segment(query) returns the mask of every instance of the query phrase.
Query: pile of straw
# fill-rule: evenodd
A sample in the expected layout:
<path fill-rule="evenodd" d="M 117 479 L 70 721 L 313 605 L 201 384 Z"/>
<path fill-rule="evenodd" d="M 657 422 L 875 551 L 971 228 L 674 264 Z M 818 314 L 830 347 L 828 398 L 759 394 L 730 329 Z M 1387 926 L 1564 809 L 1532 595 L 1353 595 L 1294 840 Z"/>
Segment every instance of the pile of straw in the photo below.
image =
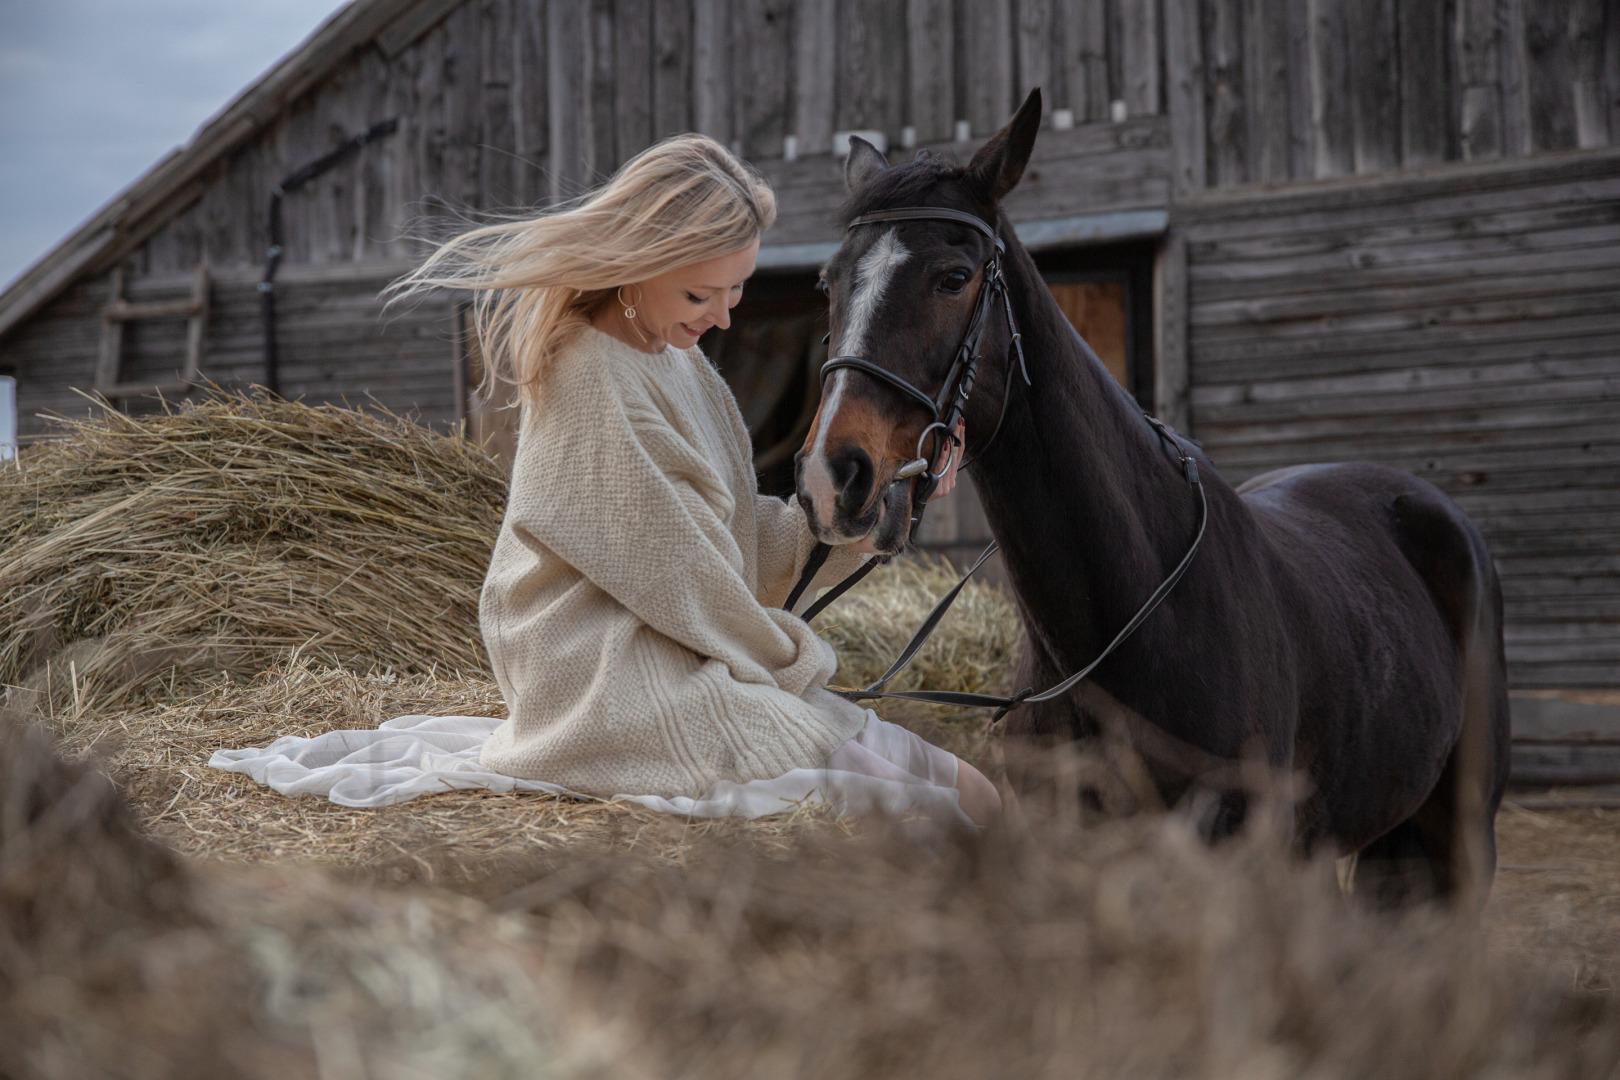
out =
<path fill-rule="evenodd" d="M 61 420 L 54 435 L 25 450 L 0 485 L 0 683 L 45 691 L 55 702 L 128 702 L 203 674 L 256 675 L 291 652 L 336 665 L 473 672 L 485 666 L 476 627 L 477 592 L 504 506 L 505 484 L 499 468 L 472 445 L 396 417 L 240 395 L 213 394 L 182 408 L 139 418 L 106 409 L 100 419 Z"/>
<path fill-rule="evenodd" d="M 816 618 L 814 625 L 836 648 L 840 662 L 836 682 L 865 687 L 883 674 L 936 603 L 958 581 L 959 572 L 943 559 L 900 559 L 878 570 Z M 897 690 L 923 688 L 988 693 L 1007 692 L 1022 640 L 1022 628 L 1013 604 L 1001 589 L 971 580 L 956 600 L 938 629 L 889 688 Z"/>
<path fill-rule="evenodd" d="M 309 868 L 238 867 L 181 862 L 133 832 L 111 787 L 0 718 L 0 1075 L 26 1080 L 108 1077 L 639 1078 L 795 1076 L 813 1080 L 1060 1076 L 1406 1078 L 1610 1077 L 1620 1056 L 1620 1012 L 1612 995 L 1587 992 L 1494 954 L 1478 925 L 1422 911 L 1397 922 L 1355 910 L 1340 897 L 1330 862 L 1300 863 L 1263 810 L 1247 834 L 1212 849 L 1180 818 L 1141 816 L 1088 830 L 1008 826 L 983 838 L 918 836 L 874 828 L 853 840 L 825 830 L 802 833 L 773 849 L 701 838 L 678 865 L 613 844 L 565 860 L 515 859 L 458 892 L 349 882 Z"/>

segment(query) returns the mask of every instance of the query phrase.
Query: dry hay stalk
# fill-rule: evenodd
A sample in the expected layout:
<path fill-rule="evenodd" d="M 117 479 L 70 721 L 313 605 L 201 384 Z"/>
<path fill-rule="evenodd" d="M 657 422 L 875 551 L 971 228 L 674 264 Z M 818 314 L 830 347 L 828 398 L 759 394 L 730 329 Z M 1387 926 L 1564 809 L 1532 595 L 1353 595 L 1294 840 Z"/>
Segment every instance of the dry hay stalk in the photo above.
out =
<path fill-rule="evenodd" d="M 947 561 L 925 558 L 899 560 L 879 570 L 817 618 L 814 625 L 837 649 L 840 664 L 836 681 L 853 686 L 867 686 L 886 670 L 940 597 L 958 582 L 958 572 Z M 1022 639 L 1022 629 L 1014 606 L 1001 589 L 971 580 L 958 597 L 938 629 L 908 666 L 890 685 L 890 689 L 945 689 L 987 693 L 1006 692 Z"/>
<path fill-rule="evenodd" d="M 1620 1043 L 1616 1002 L 1495 957 L 1477 925 L 1424 911 L 1396 922 L 1346 907 L 1327 861 L 1301 862 L 1266 822 L 1216 848 L 1201 843 L 1183 819 L 1142 816 L 1079 832 L 1006 829 L 983 838 L 917 836 L 876 829 L 852 842 L 821 831 L 765 853 L 748 844 L 701 842 L 680 865 L 620 848 L 581 853 L 560 866 L 513 861 L 460 896 L 436 889 L 351 886 L 315 871 L 178 864 L 125 827 L 110 788 L 92 785 L 0 719 L 0 769 L 7 797 L 0 811 L 0 1074 L 25 1080 L 172 1077 L 801 1077 L 807 1080 L 1010 1077 L 1587 1078 L 1611 1077 Z"/>
<path fill-rule="evenodd" d="M 46 689 L 55 703 L 135 700 L 161 682 L 219 671 L 250 677 L 292 652 L 330 663 L 414 670 L 480 671 L 485 664 L 476 622 L 477 592 L 504 507 L 506 485 L 497 465 L 471 445 L 394 416 L 288 402 L 260 395 L 212 394 L 178 409 L 136 418 L 106 408 L 99 419 L 59 419 L 53 435 L 26 449 L 0 481 L 0 649 L 0 682 Z"/>

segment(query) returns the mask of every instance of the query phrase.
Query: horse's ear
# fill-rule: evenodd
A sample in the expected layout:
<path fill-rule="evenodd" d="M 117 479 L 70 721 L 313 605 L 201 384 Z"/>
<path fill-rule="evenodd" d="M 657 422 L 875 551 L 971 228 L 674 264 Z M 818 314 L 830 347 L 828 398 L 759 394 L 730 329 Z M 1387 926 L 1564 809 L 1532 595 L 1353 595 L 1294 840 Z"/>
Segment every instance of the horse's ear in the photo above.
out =
<path fill-rule="evenodd" d="M 889 167 L 886 159 L 880 151 L 868 141 L 858 136 L 850 136 L 850 152 L 845 162 L 844 173 L 846 184 L 851 192 L 861 187 L 867 180 Z"/>
<path fill-rule="evenodd" d="M 997 203 L 1018 183 L 1032 152 L 1041 121 L 1041 93 L 1038 87 L 1033 89 L 1009 123 L 993 135 L 972 158 L 966 170 L 967 179 L 988 202 Z"/>

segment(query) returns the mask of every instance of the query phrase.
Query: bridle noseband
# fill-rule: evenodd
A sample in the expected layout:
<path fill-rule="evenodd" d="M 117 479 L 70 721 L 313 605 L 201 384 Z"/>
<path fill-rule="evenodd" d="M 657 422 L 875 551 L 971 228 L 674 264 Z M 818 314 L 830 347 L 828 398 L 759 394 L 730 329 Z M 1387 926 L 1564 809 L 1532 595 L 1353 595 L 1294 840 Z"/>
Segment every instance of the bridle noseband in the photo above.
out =
<path fill-rule="evenodd" d="M 842 369 L 858 371 L 896 390 L 913 403 L 927 411 L 930 421 L 920 434 L 914 458 L 895 472 L 893 483 L 916 477 L 913 489 L 911 531 L 914 536 L 924 507 L 948 466 L 949 456 L 937 453 L 944 445 L 956 443 L 955 429 L 973 391 L 981 358 L 981 345 L 995 301 L 1000 298 L 1024 383 L 1030 382 L 1002 265 L 1005 244 L 992 226 L 973 214 L 940 207 L 908 207 L 870 212 L 850 221 L 845 231 L 866 225 L 900 221 L 947 221 L 971 226 L 992 242 L 992 250 L 983 265 L 981 285 L 964 334 L 937 395 L 932 396 L 904 378 L 858 355 L 835 355 L 825 362 L 820 373 L 823 384 L 830 373 Z M 931 435 L 936 435 L 929 454 L 923 450 Z M 984 445 L 988 445 L 1000 428 L 1001 419 Z M 1011 390 L 1011 368 L 1009 364 L 1006 391 Z M 1006 416 L 1006 395 L 1004 391 L 1001 418 Z M 940 472 L 934 472 L 934 459 L 941 460 Z"/>

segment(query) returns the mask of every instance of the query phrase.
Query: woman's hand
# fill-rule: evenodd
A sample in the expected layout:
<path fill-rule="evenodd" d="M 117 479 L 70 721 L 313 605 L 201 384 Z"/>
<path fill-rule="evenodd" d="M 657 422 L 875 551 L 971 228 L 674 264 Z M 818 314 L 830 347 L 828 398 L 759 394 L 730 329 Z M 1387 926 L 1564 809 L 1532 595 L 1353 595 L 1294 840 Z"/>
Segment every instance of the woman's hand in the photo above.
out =
<path fill-rule="evenodd" d="M 965 428 L 965 420 L 958 419 L 954 432 L 954 439 L 947 441 L 941 452 L 941 461 L 948 459 L 944 473 L 929 496 L 928 502 L 947 496 L 955 487 L 957 472 L 961 462 L 964 444 Z M 879 553 L 868 536 L 848 545 L 851 551 L 863 554 L 875 555 Z M 934 471 L 938 471 L 938 462 Z"/>
<path fill-rule="evenodd" d="M 958 418 L 953 434 L 953 439 L 948 441 L 943 449 L 943 455 L 949 456 L 949 462 L 939 481 L 929 496 L 930 502 L 950 494 L 954 487 L 965 444 L 965 419 Z"/>

